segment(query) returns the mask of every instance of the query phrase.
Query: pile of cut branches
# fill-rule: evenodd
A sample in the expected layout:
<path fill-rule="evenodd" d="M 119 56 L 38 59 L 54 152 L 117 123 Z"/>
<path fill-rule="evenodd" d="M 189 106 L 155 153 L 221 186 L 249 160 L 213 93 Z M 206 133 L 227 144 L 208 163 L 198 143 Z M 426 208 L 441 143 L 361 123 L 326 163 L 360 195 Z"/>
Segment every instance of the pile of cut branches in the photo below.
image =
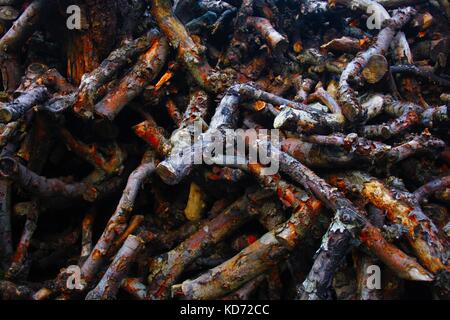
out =
<path fill-rule="evenodd" d="M 0 64 L 2 84 L 0 99 L 0 299 L 8 299 L 290 299 L 448 299 L 450 287 L 449 241 L 450 165 L 449 133 L 450 77 L 450 8 L 448 0 L 173 0 L 0 0 Z M 237 150 L 235 142 L 246 152 L 221 154 L 217 146 Z M 278 170 L 267 170 L 275 163 Z M 258 134 L 253 140 L 248 132 Z"/>

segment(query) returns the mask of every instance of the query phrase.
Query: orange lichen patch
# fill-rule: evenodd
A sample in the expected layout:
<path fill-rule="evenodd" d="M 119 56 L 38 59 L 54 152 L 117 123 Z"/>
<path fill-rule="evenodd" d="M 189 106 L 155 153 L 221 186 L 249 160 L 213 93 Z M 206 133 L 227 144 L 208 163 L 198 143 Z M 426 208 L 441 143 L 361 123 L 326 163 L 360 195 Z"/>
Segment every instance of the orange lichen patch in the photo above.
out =
<path fill-rule="evenodd" d="M 276 183 L 281 180 L 281 177 L 278 175 L 274 175 L 271 177 L 273 182 Z"/>
<path fill-rule="evenodd" d="M 297 139 L 293 138 L 289 138 L 282 141 L 281 149 L 282 151 L 292 155 L 296 158 L 303 158 L 304 154 L 300 151 L 302 150 L 301 146 L 302 142 Z"/>
<path fill-rule="evenodd" d="M 252 172 L 253 172 L 258 175 L 260 174 L 263 167 L 262 168 L 261 164 L 257 163 L 250 163 L 246 166 L 248 166 L 248 169 Z"/>
<path fill-rule="evenodd" d="M 255 102 L 254 105 L 256 110 L 259 111 L 263 110 L 266 106 L 267 105 L 266 102 L 259 100 Z"/>
<path fill-rule="evenodd" d="M 421 31 L 418 33 L 418 37 L 421 38 L 425 37 L 427 33 L 425 32 L 427 31 Z"/>
<path fill-rule="evenodd" d="M 368 43 L 369 39 L 367 36 L 362 39 L 359 39 L 359 45 L 362 47 L 366 44 Z"/>
<path fill-rule="evenodd" d="M 312 197 L 308 197 L 310 198 L 305 202 L 302 201 L 298 203 L 298 207 L 296 208 L 292 218 L 288 221 L 286 226 L 283 232 L 279 234 L 279 235 L 289 247 L 294 248 L 300 239 L 304 236 L 307 231 L 314 223 L 319 213 L 322 206 L 321 202 L 316 199 Z"/>
<path fill-rule="evenodd" d="M 156 91 L 157 91 L 170 80 L 173 76 L 173 72 L 169 70 L 170 71 L 166 71 L 162 76 L 159 81 L 155 84 L 154 89 Z"/>
<path fill-rule="evenodd" d="M 276 192 L 277 196 L 285 207 L 292 208 L 297 212 L 301 210 L 311 210 L 314 212 L 318 211 L 322 206 L 321 202 L 313 197 L 307 197 L 306 201 L 303 198 L 305 194 L 300 190 L 287 183 L 282 180 L 279 175 L 265 176 L 260 176 L 261 171 L 263 167 L 259 164 L 249 164 L 248 167 L 250 171 L 263 180 L 262 183 L 265 186 L 270 188 Z"/>
<path fill-rule="evenodd" d="M 135 134 L 148 143 L 154 148 L 158 150 L 161 145 L 161 131 L 159 128 L 151 126 L 148 122 L 145 121 L 133 127 Z"/>
<path fill-rule="evenodd" d="M 99 251 L 101 250 L 95 249 L 92 254 L 93 259 L 98 259 L 102 257 L 104 255 Z"/>
<path fill-rule="evenodd" d="M 318 212 L 323 206 L 322 202 L 312 197 L 310 197 L 306 203 L 307 206 L 314 212 Z"/>
<path fill-rule="evenodd" d="M 424 136 L 431 137 L 431 134 L 428 128 L 426 128 L 422 131 L 422 135 Z"/>
<path fill-rule="evenodd" d="M 395 221 L 404 225 L 408 227 L 410 234 L 413 235 L 414 229 L 417 225 L 417 220 L 409 215 L 413 208 L 406 204 L 402 202 L 395 199 L 392 195 L 390 191 L 380 182 L 376 180 L 372 180 L 372 181 L 365 183 L 361 194 L 377 207 L 381 209 L 386 210 L 389 220 Z"/>
<path fill-rule="evenodd" d="M 301 53 L 303 49 L 303 46 L 301 41 L 296 41 L 293 46 L 293 49 L 295 53 Z"/>
<path fill-rule="evenodd" d="M 286 199 L 289 203 L 293 204 L 296 200 L 294 193 L 289 189 L 286 189 L 286 191 L 284 195 L 284 199 Z"/>
<path fill-rule="evenodd" d="M 150 61 L 159 57 L 158 53 L 157 55 L 162 39 L 157 37 L 158 38 L 156 38 L 152 40 L 150 49 L 145 53 L 142 60 Z"/>
<path fill-rule="evenodd" d="M 295 197 L 293 193 L 288 189 L 284 189 L 280 187 L 278 188 L 277 189 L 277 193 L 278 197 L 286 207 L 290 207 L 293 206 L 295 199 Z"/>
<path fill-rule="evenodd" d="M 289 221 L 287 222 L 288 232 L 285 233 L 283 239 L 284 240 L 292 246 L 294 246 L 298 237 L 297 228 L 298 226 L 295 224 Z"/>
<path fill-rule="evenodd" d="M 338 187 L 342 192 L 346 193 L 348 191 L 344 180 L 339 178 L 340 177 L 335 176 L 331 176 L 328 178 L 328 182 L 332 185 Z"/>

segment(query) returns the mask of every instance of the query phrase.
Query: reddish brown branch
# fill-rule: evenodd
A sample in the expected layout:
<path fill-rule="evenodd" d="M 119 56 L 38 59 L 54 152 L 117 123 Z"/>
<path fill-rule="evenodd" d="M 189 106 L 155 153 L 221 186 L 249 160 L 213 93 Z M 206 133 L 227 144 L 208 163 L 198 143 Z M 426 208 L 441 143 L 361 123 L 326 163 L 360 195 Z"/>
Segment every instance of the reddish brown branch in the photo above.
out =
<path fill-rule="evenodd" d="M 78 199 L 82 198 L 86 190 L 86 185 L 82 183 L 68 183 L 56 178 L 46 178 L 38 175 L 21 164 L 16 159 L 9 157 L 2 157 L 0 160 L 0 174 L 4 177 L 11 179 L 30 193 L 44 197 L 64 197 Z"/>
<path fill-rule="evenodd" d="M 105 274 L 95 288 L 86 295 L 86 300 L 110 300 L 115 298 L 118 291 L 132 264 L 143 247 L 144 241 L 137 236 L 129 235 L 128 237 L 118 252 Z"/>
<path fill-rule="evenodd" d="M 21 272 L 25 262 L 28 257 L 28 251 L 30 244 L 31 239 L 36 229 L 39 213 L 36 202 L 32 202 L 28 209 L 28 211 L 26 214 L 26 220 L 21 237 L 18 244 L 14 255 L 12 259 L 11 265 L 6 274 L 6 279 L 14 279 Z"/>
<path fill-rule="evenodd" d="M 155 168 L 155 161 L 152 152 L 147 151 L 143 157 L 141 165 L 132 172 L 128 179 L 127 185 L 124 190 L 116 210 L 110 219 L 103 233 L 89 256 L 81 268 L 83 278 L 88 282 L 91 281 L 99 269 L 103 264 L 110 247 L 113 245 L 114 240 L 118 238 L 126 228 L 128 218 L 133 208 L 135 200 L 140 188 L 144 182 L 153 172 Z"/>
<path fill-rule="evenodd" d="M 171 251 L 160 256 L 154 259 L 150 265 L 150 274 L 148 279 L 149 285 L 149 298 L 154 299 L 160 299 L 167 298 L 170 294 L 170 288 L 178 279 L 187 266 L 204 253 L 208 249 L 222 240 L 228 235 L 241 226 L 257 213 L 254 207 L 256 201 L 261 201 L 261 195 L 255 194 L 247 194 L 235 202 L 231 205 L 223 212 L 204 224 L 199 230 Z"/>
<path fill-rule="evenodd" d="M 181 284 L 172 287 L 172 295 L 189 299 L 198 299 L 202 300 L 211 299 L 216 299 L 223 296 L 240 287 L 276 265 L 278 261 L 286 257 L 289 251 L 293 250 L 305 235 L 308 229 L 314 224 L 315 218 L 321 207 L 320 203 L 312 197 L 305 196 L 302 202 L 302 206 L 298 208 L 289 220 L 274 230 L 267 233 L 258 240 L 244 249 L 232 258 L 194 279 L 185 281 Z"/>
<path fill-rule="evenodd" d="M 115 74 L 128 64 L 131 59 L 149 49 L 150 46 L 155 38 L 158 37 L 158 31 L 154 29 L 145 34 L 146 35 L 128 43 L 110 53 L 110 55 L 100 64 L 101 65 L 89 74 L 84 76 L 80 84 L 76 99 L 73 106 L 73 110 L 78 114 L 84 117 L 88 118 L 93 117 L 94 105 L 98 97 L 98 91 L 101 87 L 103 85 L 112 79 Z"/>
<path fill-rule="evenodd" d="M 166 61 L 168 53 L 168 44 L 166 39 L 161 36 L 157 36 L 151 39 L 151 45 L 147 52 L 140 56 L 138 61 L 127 75 L 121 79 L 118 85 L 114 88 L 99 102 L 94 107 L 95 113 L 100 116 L 113 120 L 124 107 L 141 93 L 143 92 L 144 86 L 154 80 L 160 72 Z"/>

